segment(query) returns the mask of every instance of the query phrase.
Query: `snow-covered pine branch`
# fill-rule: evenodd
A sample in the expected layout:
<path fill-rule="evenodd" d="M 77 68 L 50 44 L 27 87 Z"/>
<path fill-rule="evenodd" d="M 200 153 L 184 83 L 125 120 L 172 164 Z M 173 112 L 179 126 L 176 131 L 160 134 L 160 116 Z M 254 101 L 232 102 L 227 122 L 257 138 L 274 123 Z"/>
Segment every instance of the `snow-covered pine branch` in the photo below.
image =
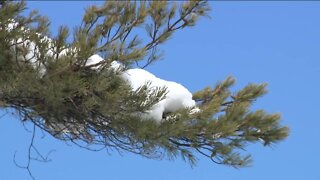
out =
<path fill-rule="evenodd" d="M 217 163 L 240 167 L 246 165 L 250 160 L 249 156 L 245 156 L 239 151 L 244 149 L 249 142 L 262 142 L 265 146 L 282 140 L 288 136 L 288 128 L 280 125 L 280 115 L 267 113 L 263 110 L 252 110 L 251 105 L 258 98 L 266 93 L 266 84 L 250 84 L 232 93 L 230 89 L 235 82 L 233 78 L 229 77 L 213 86 L 202 89 L 192 95 L 186 88 L 175 82 L 163 80 L 142 69 L 126 69 L 136 62 L 141 68 L 158 60 L 161 54 L 157 48 L 169 39 L 178 30 L 195 25 L 199 17 L 206 16 L 210 9 L 208 1 L 194 0 L 178 3 L 163 1 L 137 2 L 123 1 L 106 1 L 101 7 L 93 6 L 87 8 L 82 20 L 82 24 L 74 29 L 72 42 L 68 44 L 69 30 L 65 27 L 59 28 L 58 35 L 50 40 L 49 31 L 49 21 L 35 12 L 26 17 L 21 15 L 26 3 L 4 1 L 0 6 L 0 108 L 11 108 L 17 111 L 23 122 L 28 121 L 60 140 L 71 142 L 87 149 L 98 147 L 129 151 L 150 158 L 173 157 L 180 155 L 192 164 L 196 161 L 196 152 Z M 13 24 L 12 18 L 19 22 L 18 27 Z"/>

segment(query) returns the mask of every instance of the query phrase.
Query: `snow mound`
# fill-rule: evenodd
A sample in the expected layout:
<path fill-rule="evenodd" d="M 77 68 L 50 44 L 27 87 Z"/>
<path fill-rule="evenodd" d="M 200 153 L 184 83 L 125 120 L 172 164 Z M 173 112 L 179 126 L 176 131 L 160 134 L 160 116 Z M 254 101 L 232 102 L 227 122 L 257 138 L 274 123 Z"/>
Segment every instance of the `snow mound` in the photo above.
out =
<path fill-rule="evenodd" d="M 157 77 L 153 74 L 143 69 L 135 69 L 129 69 L 122 72 L 121 77 L 123 79 L 130 85 L 133 91 L 137 90 L 140 87 L 148 83 L 151 90 L 156 90 L 157 88 L 161 88 L 166 87 L 167 93 L 164 99 L 160 101 L 156 104 L 147 112 L 141 115 L 142 118 L 147 119 L 152 119 L 160 123 L 163 119 L 164 114 L 177 111 L 178 110 L 186 108 L 191 108 L 195 107 L 196 103 L 192 98 L 192 94 L 190 91 L 180 84 L 172 81 L 168 81 L 161 79 Z M 99 62 L 105 60 L 98 55 L 92 55 L 88 60 L 86 65 L 90 65 L 99 63 Z M 113 61 L 111 68 L 119 68 L 122 66 L 119 62 Z M 190 113 L 192 114 L 199 111 L 199 108 L 194 108 Z"/>
<path fill-rule="evenodd" d="M 195 102 L 192 98 L 192 95 L 185 87 L 178 83 L 171 81 L 167 81 L 159 78 L 147 71 L 143 69 L 130 69 L 123 72 L 121 76 L 131 86 L 132 90 L 136 90 L 140 87 L 148 83 L 150 84 L 149 88 L 154 89 L 158 88 L 166 87 L 167 91 L 165 98 L 153 106 L 147 113 L 142 115 L 142 118 L 153 119 L 159 122 L 163 119 L 163 115 L 167 113 L 174 112 L 180 109 L 187 108 L 191 108 L 195 106 Z"/>

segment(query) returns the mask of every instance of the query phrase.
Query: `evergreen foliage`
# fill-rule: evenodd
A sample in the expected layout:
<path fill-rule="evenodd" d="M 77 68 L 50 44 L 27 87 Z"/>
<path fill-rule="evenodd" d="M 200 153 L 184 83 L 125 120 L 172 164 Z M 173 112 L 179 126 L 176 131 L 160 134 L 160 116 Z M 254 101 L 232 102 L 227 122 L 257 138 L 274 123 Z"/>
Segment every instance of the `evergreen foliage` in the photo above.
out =
<path fill-rule="evenodd" d="M 60 27 L 58 35 L 50 40 L 49 23 L 47 18 L 39 15 L 36 11 L 31 12 L 29 16 L 21 16 L 27 5 L 23 2 L 11 2 L 1 1 L 0 6 L 0 109 L 13 108 L 18 112 L 23 122 L 32 122 L 38 127 L 60 140 L 73 142 L 81 147 L 96 150 L 100 148 L 112 148 L 132 152 L 150 158 L 160 158 L 164 157 L 173 158 L 180 156 L 192 164 L 196 163 L 196 154 L 202 154 L 217 163 L 240 167 L 246 165 L 250 161 L 250 157 L 241 153 L 248 143 L 262 142 L 266 146 L 284 139 L 288 136 L 288 128 L 279 125 L 280 115 L 267 113 L 262 110 L 253 111 L 249 109 L 254 101 L 266 93 L 266 84 L 250 84 L 236 92 L 231 92 L 230 87 L 236 82 L 231 76 L 212 87 L 204 88 L 193 95 L 201 111 L 197 113 L 189 113 L 190 109 L 183 109 L 177 112 L 170 114 L 170 118 L 160 123 L 150 120 L 142 120 L 137 114 L 145 112 L 165 96 L 166 88 L 151 92 L 147 84 L 134 92 L 119 76 L 120 71 L 109 68 L 113 61 L 118 61 L 124 64 L 126 68 L 137 65 L 143 68 L 162 57 L 162 53 L 157 47 L 166 42 L 176 31 L 195 25 L 199 17 L 206 16 L 210 9 L 207 2 L 198 0 L 178 3 L 163 1 L 142 2 L 114 1 L 107 1 L 100 7 L 92 6 L 87 8 L 81 25 L 74 29 L 72 42 L 68 42 L 69 32 L 67 27 Z M 94 54 L 100 54 L 105 60 L 97 64 L 85 66 L 87 59 Z M 31 46 L 35 57 L 28 57 Z"/>

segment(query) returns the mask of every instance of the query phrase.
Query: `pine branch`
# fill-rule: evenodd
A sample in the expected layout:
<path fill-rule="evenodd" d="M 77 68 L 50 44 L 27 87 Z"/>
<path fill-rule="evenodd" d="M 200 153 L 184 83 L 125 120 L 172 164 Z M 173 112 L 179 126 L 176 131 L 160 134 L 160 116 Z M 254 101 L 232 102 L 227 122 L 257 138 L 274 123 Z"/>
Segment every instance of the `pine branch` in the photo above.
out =
<path fill-rule="evenodd" d="M 69 34 L 67 28 L 61 28 L 57 37 L 49 42 L 45 42 L 40 34 L 48 35 L 49 24 L 45 19 L 35 14 L 25 17 L 20 15 L 25 7 L 24 3 L 14 2 L 0 4 L 0 109 L 16 109 L 23 122 L 32 122 L 38 128 L 58 139 L 66 142 L 70 142 L 81 148 L 93 151 L 99 151 L 103 149 L 114 149 L 120 152 L 129 152 L 150 158 L 160 159 L 165 157 L 174 158 L 179 154 L 193 165 L 198 154 L 203 155 L 215 163 L 241 167 L 249 164 L 250 158 L 242 153 L 248 143 L 261 142 L 264 146 L 284 140 L 288 135 L 288 128 L 280 124 L 281 115 L 268 113 L 262 110 L 252 111 L 251 106 L 255 101 L 266 93 L 266 84 L 250 84 L 239 90 L 234 92 L 230 90 L 235 82 L 232 76 L 212 87 L 208 87 L 193 94 L 193 98 L 197 103 L 198 111 L 193 113 L 187 108 L 172 112 L 165 112 L 166 120 L 159 122 L 143 119 L 142 115 L 149 111 L 165 96 L 165 90 L 151 91 L 147 84 L 135 91 L 115 72 L 108 67 L 112 61 L 121 61 L 127 68 L 134 63 L 145 62 L 143 68 L 160 58 L 158 47 L 172 36 L 173 32 L 194 25 L 198 17 L 205 16 L 209 10 L 207 1 L 192 1 L 180 3 L 179 12 L 176 5 L 167 2 L 157 1 L 148 3 L 117 2 L 109 1 L 99 8 L 94 6 L 87 9 L 82 25 L 75 29 L 74 41 L 68 44 L 66 40 Z M 41 155 L 38 150 L 33 148 L 33 137 L 29 150 L 29 160 L 47 160 L 47 156 Z M 86 65 L 88 58 L 96 53 L 102 55 L 105 60 L 91 65 Z M 140 34 L 136 34 L 136 29 L 146 24 L 146 30 L 150 37 L 146 38 Z M 10 23 L 12 18 L 19 24 L 11 30 L 5 29 Z M 24 44 L 34 42 L 34 48 L 30 49 Z M 38 158 L 30 158 L 31 150 L 36 154 Z M 30 172 L 30 161 L 25 168 Z M 41 73 L 41 68 L 46 71 Z M 27 56 L 29 52 L 33 56 Z"/>

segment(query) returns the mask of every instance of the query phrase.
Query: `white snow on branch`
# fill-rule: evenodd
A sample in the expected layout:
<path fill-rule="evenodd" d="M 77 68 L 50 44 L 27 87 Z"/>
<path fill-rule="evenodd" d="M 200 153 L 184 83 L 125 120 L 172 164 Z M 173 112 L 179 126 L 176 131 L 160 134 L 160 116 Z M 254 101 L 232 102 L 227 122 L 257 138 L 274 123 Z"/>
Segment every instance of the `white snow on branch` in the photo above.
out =
<path fill-rule="evenodd" d="M 140 87 L 148 83 L 151 90 L 155 90 L 159 88 L 166 88 L 167 93 L 164 99 L 159 102 L 152 107 L 149 111 L 144 114 L 142 114 L 142 118 L 148 119 L 152 119 L 158 122 L 163 121 L 163 115 L 167 113 L 174 112 L 181 109 L 188 108 L 193 108 L 190 113 L 193 114 L 199 111 L 199 108 L 194 108 L 196 104 L 192 98 L 192 94 L 190 91 L 180 84 L 172 81 L 168 81 L 161 79 L 157 77 L 153 74 L 143 69 L 134 68 L 136 69 L 129 69 L 122 72 L 121 76 L 131 87 L 133 91 L 137 90 Z M 93 55 L 88 59 L 87 63 L 88 67 L 90 65 L 98 63 L 105 60 L 98 55 Z M 121 67 L 122 65 L 118 62 L 114 61 L 111 67 Z"/>
<path fill-rule="evenodd" d="M 150 84 L 149 88 L 154 89 L 165 87 L 167 92 L 165 98 L 152 107 L 148 113 L 143 116 L 146 118 L 151 118 L 157 121 L 161 121 L 163 118 L 163 114 L 173 112 L 183 108 L 190 108 L 195 106 L 195 102 L 192 98 L 192 94 L 182 85 L 172 81 L 167 81 L 159 78 L 147 71 L 143 69 L 131 69 L 124 71 L 121 77 L 129 83 L 133 91 L 144 85 L 148 82 Z"/>

